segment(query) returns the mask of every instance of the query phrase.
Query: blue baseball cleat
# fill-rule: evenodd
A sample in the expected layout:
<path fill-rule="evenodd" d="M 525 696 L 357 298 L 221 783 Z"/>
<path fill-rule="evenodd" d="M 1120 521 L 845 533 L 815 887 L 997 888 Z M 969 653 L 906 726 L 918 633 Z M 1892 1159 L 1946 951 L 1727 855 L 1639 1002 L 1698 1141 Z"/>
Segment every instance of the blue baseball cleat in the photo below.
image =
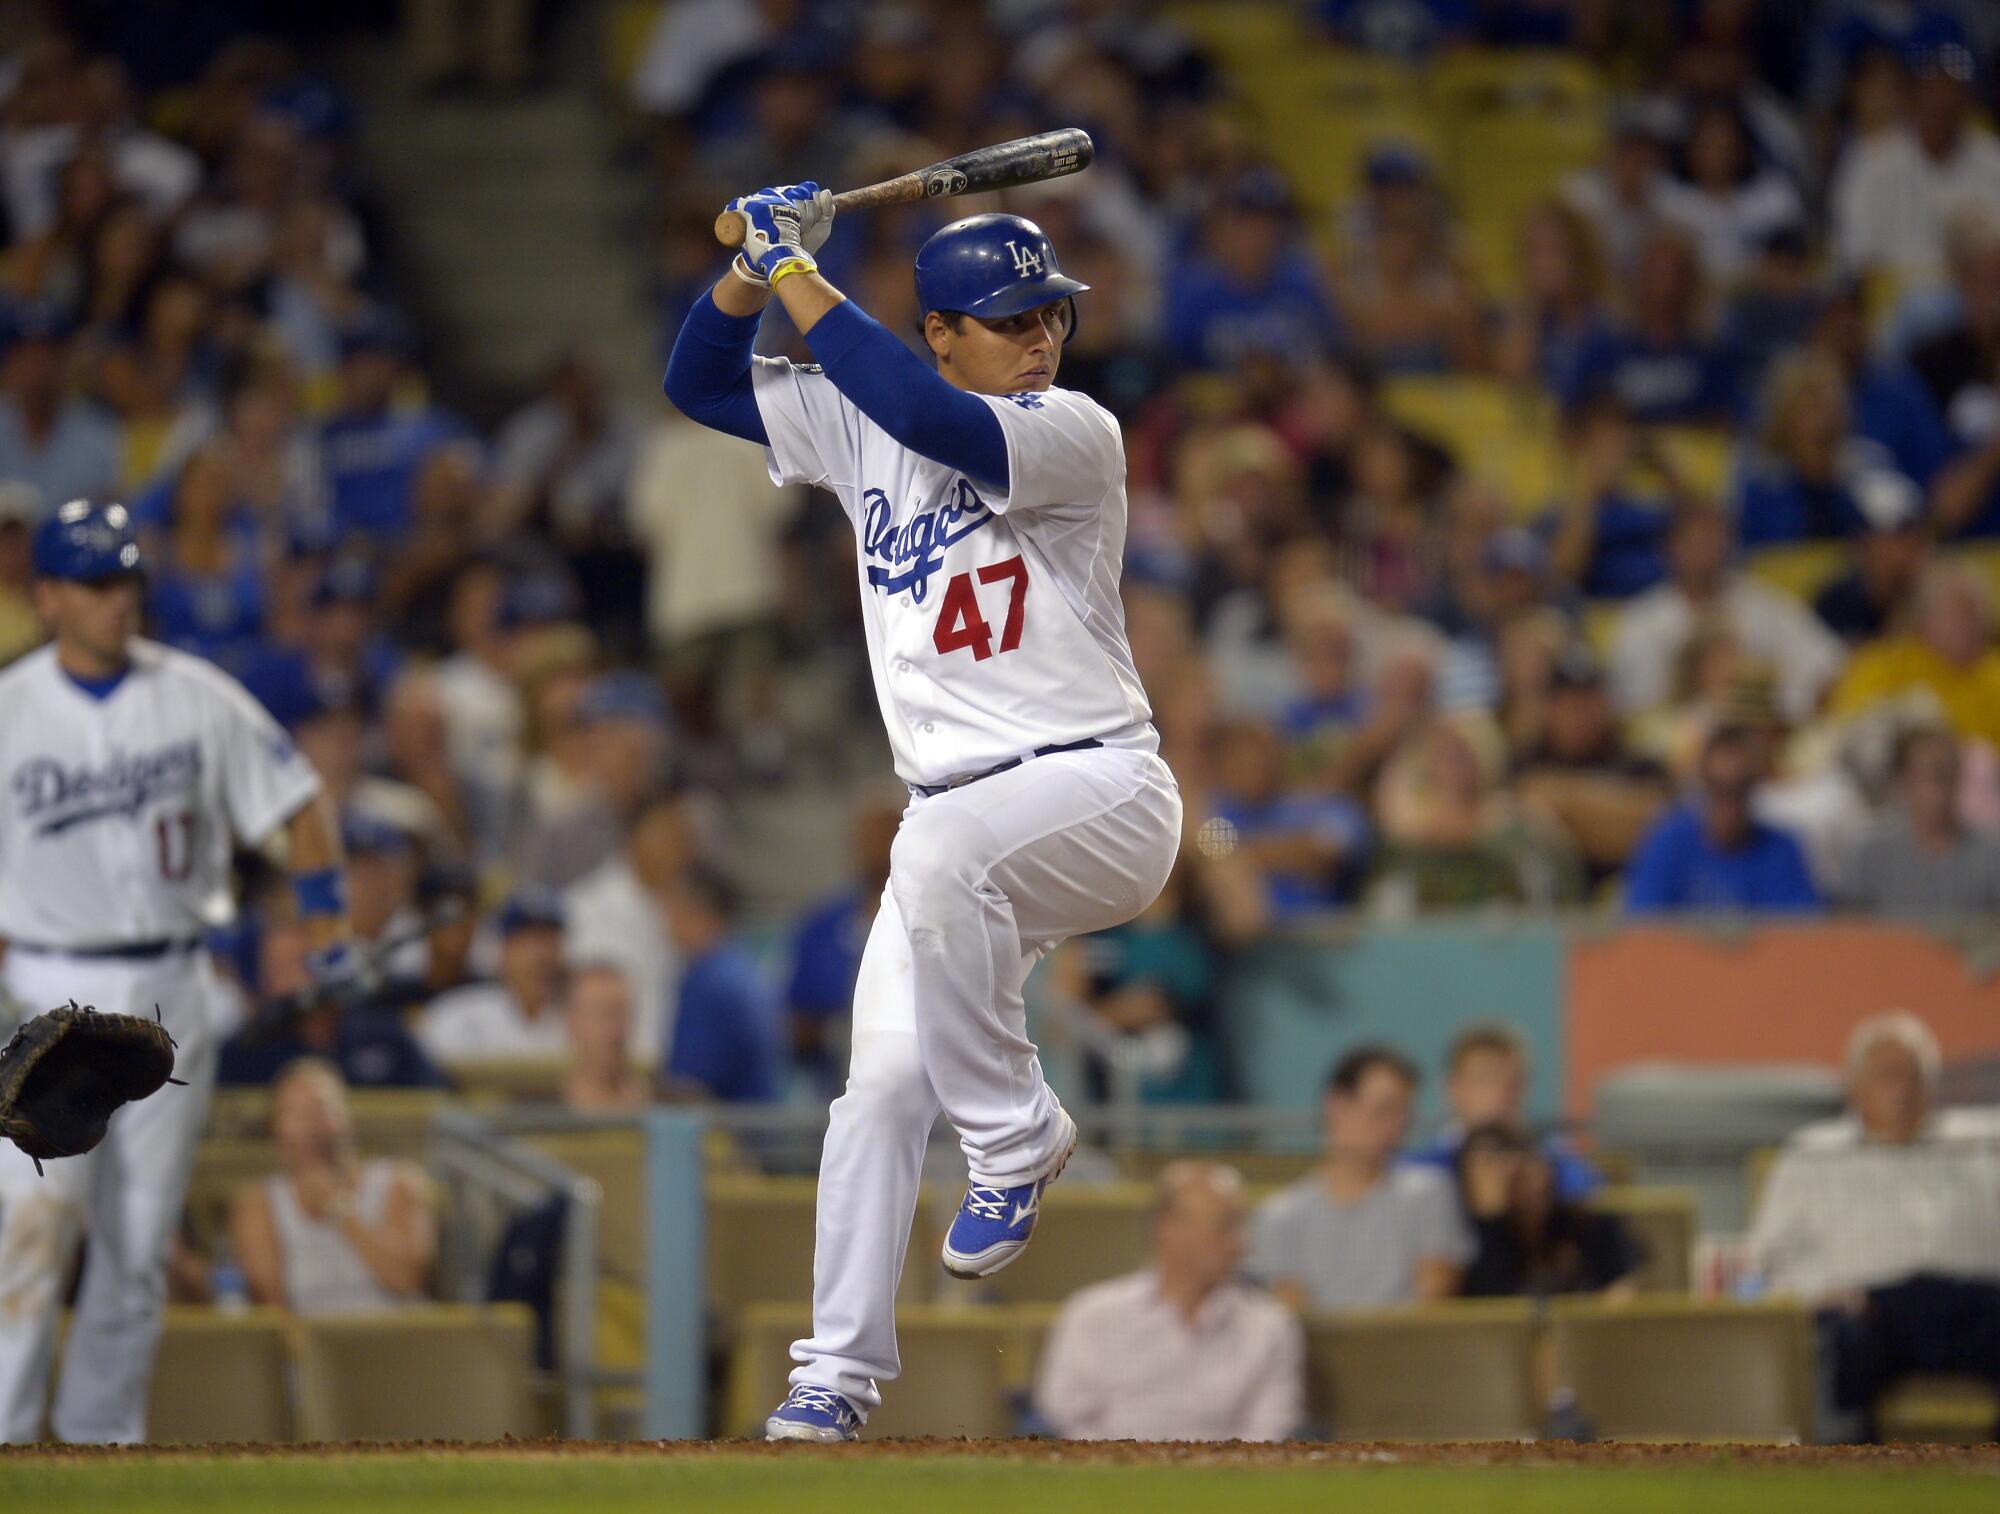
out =
<path fill-rule="evenodd" d="M 849 1401 L 837 1391 L 806 1385 L 794 1385 L 786 1399 L 767 1419 L 765 1428 L 768 1441 L 791 1440 L 823 1443 L 838 1443 L 857 1439 L 860 1417 Z"/>
<path fill-rule="evenodd" d="M 942 1245 L 942 1258 L 945 1269 L 955 1277 L 969 1280 L 990 1276 L 1007 1266 L 1025 1250 L 1034 1233 L 1042 1190 L 1060 1174 L 1078 1143 L 1075 1124 L 1065 1112 L 1060 1115 L 1068 1136 L 1056 1165 L 1046 1176 L 1032 1182 L 1004 1188 L 969 1186 Z"/>

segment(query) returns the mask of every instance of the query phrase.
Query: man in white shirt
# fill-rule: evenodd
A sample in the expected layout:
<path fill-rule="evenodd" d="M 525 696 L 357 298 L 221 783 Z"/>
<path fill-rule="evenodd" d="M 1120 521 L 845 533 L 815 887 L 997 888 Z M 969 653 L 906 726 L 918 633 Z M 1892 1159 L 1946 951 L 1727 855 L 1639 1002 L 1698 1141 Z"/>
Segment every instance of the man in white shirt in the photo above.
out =
<path fill-rule="evenodd" d="M 1973 119 L 1969 55 L 1959 59 L 1960 50 L 1943 49 L 1923 61 L 1913 85 L 1908 122 L 1860 139 L 1849 146 L 1836 169 L 1831 189 L 1835 249 L 1841 262 L 1853 272 L 1885 270 L 1907 287 L 1940 284 L 1946 274 L 1946 229 L 1956 215 L 1972 207 L 2000 202 L 2000 139 Z"/>
<path fill-rule="evenodd" d="M 1934 1036 L 1917 1016 L 1899 1012 L 1868 1019 L 1853 1032 L 1848 1051 L 1850 1113 L 1842 1119 L 1809 1126 L 1792 1136 L 1770 1174 L 1750 1233 L 1751 1258 L 1772 1289 L 1820 1306 L 1836 1407 L 1865 1414 L 1882 1389 L 1909 1372 L 1971 1372 L 2000 1386 L 2000 1121 L 1992 1110 L 1932 1110 L 1941 1054 Z"/>
<path fill-rule="evenodd" d="M 1618 616 L 1610 667 L 1615 703 L 1627 714 L 1641 713 L 1665 703 L 1670 696 L 1674 666 L 1696 627 L 1720 621 L 1728 626 L 1750 656 L 1770 663 L 1777 674 L 1779 708 L 1794 723 L 1810 715 L 1845 660 L 1841 643 L 1804 604 L 1778 589 L 1729 568 L 1730 531 L 1723 514 L 1710 504 L 1689 504 L 1677 510 L 1668 536 L 1669 579 L 1631 600 Z"/>
<path fill-rule="evenodd" d="M 545 890 L 523 890 L 508 898 L 497 919 L 501 940 L 497 982 L 464 986 L 441 995 L 422 1013 L 415 1027 L 416 1040 L 433 1060 L 448 1068 L 467 1063 L 516 1060 L 562 1060 L 568 1051 L 561 1000 L 564 985 L 563 914 L 560 898 Z"/>
<path fill-rule="evenodd" d="M 1303 1333 L 1296 1319 L 1273 1297 L 1242 1283 L 1237 1275 L 1245 1250 L 1246 1205 L 1241 1178 L 1233 1168 L 1213 1164 L 1176 1161 L 1160 1173 L 1154 1268 L 1084 1288 L 1063 1305 L 1041 1359 L 1035 1401 L 1040 1414 L 1066 1439 L 1280 1441 L 1304 1421 Z"/>

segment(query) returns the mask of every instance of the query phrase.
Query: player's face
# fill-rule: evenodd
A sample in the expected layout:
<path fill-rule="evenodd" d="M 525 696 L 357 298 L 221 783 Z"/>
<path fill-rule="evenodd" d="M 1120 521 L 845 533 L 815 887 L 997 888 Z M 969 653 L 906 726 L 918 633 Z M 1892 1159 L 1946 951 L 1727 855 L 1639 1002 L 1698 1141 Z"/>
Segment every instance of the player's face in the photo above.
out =
<path fill-rule="evenodd" d="M 82 654 L 90 660 L 114 668 L 124 663 L 130 638 L 137 633 L 140 621 L 140 594 L 138 578 L 127 575 L 90 583 L 46 579 L 37 586 L 38 605 L 59 646 Z"/>
<path fill-rule="evenodd" d="M 1069 317 L 1068 299 L 993 321 L 965 315 L 954 324 L 934 311 L 926 320 L 925 336 L 939 361 L 939 372 L 958 388 L 974 393 L 997 394 L 1041 391 L 1051 386 L 1058 368 Z"/>

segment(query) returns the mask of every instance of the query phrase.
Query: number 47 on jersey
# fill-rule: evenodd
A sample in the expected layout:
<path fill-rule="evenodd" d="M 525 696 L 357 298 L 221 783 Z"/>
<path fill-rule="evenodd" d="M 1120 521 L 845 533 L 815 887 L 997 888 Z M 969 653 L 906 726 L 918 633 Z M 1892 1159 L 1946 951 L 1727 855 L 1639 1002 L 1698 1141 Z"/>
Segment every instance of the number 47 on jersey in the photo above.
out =
<path fill-rule="evenodd" d="M 1019 556 L 953 576 L 947 583 L 933 637 L 936 650 L 942 655 L 970 647 L 976 661 L 985 661 L 997 651 L 1003 653 L 1014 650 L 1020 645 L 1028 580 L 1024 559 Z M 993 628 L 982 613 L 974 578 L 981 586 L 1009 582 L 1011 586 L 997 649 L 993 643 Z"/>

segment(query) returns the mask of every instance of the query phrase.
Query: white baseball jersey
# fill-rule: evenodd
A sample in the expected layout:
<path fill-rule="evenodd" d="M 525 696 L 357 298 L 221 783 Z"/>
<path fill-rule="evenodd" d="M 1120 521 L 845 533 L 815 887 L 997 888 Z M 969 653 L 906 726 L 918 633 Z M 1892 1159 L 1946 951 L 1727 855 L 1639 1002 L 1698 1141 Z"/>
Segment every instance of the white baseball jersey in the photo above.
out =
<path fill-rule="evenodd" d="M 134 641 L 126 676 L 102 698 L 84 689 L 59 668 L 52 645 L 33 651 L 0 674 L 0 938 L 70 949 L 190 937 L 231 918 L 230 865 L 233 842 L 258 845 L 319 791 L 319 778 L 282 729 L 241 685 L 204 660 L 146 641 Z"/>
<path fill-rule="evenodd" d="M 1119 586 L 1127 524 L 1124 451 L 1116 419 L 1089 398 L 1068 389 L 982 397 L 1006 434 L 1010 487 L 1003 493 L 904 447 L 863 414 L 816 368 L 760 357 L 753 362 L 754 391 L 769 441 L 767 463 L 775 483 L 811 483 L 833 491 L 856 529 L 866 637 L 877 691 L 900 777 L 911 784 L 938 785 L 1046 747 L 1100 737 L 1112 745 L 1157 748 L 1147 701 L 1127 645 Z"/>

